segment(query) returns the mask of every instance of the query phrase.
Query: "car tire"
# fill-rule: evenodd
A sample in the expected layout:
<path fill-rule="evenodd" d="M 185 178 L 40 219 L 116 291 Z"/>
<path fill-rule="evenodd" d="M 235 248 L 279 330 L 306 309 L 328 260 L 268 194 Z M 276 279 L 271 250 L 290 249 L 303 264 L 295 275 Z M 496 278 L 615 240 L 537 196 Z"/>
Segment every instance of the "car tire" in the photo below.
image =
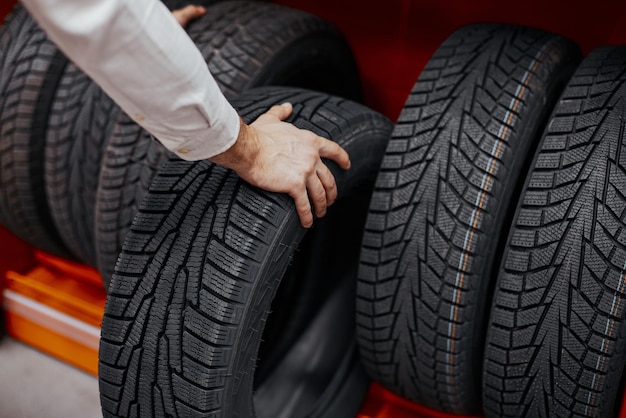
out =
<path fill-rule="evenodd" d="M 360 78 L 351 49 L 338 30 L 328 22 L 316 16 L 297 10 L 265 2 L 241 1 L 230 1 L 216 4 L 210 7 L 206 15 L 189 25 L 188 32 L 201 51 L 211 72 L 227 98 L 233 98 L 249 88 L 267 85 L 287 85 L 320 91 L 358 101 L 360 97 Z M 96 241 L 98 261 L 97 266 L 107 287 L 125 236 L 141 201 L 159 168 L 172 154 L 163 146 L 125 114 L 120 114 L 106 148 L 96 201 Z"/>
<path fill-rule="evenodd" d="M 59 256 L 69 256 L 54 225 L 45 195 L 43 166 L 44 154 L 44 137 L 53 95 L 67 61 L 21 5 L 17 4 L 0 30 L 0 223 L 20 238 L 35 247 Z"/>
<path fill-rule="evenodd" d="M 324 218 L 316 220 L 312 230 L 302 229 L 292 200 L 288 195 L 264 192 L 241 181 L 232 171 L 205 161 L 189 162 L 172 158 L 159 172 L 143 202 L 126 239 L 109 290 L 102 327 L 99 370 L 101 400 L 104 416 L 186 416 L 210 414 L 216 417 L 287 416 L 327 416 L 324 411 L 356 413 L 365 394 L 369 379 L 354 362 L 354 292 L 362 230 L 375 177 L 393 125 L 387 118 L 356 103 L 317 92 L 283 87 L 265 87 L 248 91 L 232 101 L 249 123 L 275 105 L 288 101 L 296 104 L 288 121 L 336 141 L 349 153 L 353 165 L 347 172 L 328 162 L 337 182 L 339 196 Z M 285 304 L 279 286 L 292 282 L 311 282 L 322 289 L 307 323 L 287 309 L 277 316 L 270 311 Z M 296 322 L 300 331 L 289 344 L 283 343 L 280 335 L 266 339 L 264 328 L 267 324 L 275 329 L 291 329 Z M 314 339 L 320 350 L 303 358 L 297 347 L 312 348 L 307 339 Z M 317 241 L 317 234 L 335 239 Z"/>
<path fill-rule="evenodd" d="M 626 95 L 626 46 L 598 48 L 592 51 L 580 65 L 560 98 L 544 132 L 520 198 L 499 269 L 487 334 L 484 365 L 483 394 L 486 417 L 618 416 L 623 395 L 623 372 L 626 359 L 626 248 L 624 244 L 626 202 L 625 135 Z"/>
<path fill-rule="evenodd" d="M 516 194 L 543 126 L 561 90 L 580 59 L 580 53 L 573 43 L 551 33 L 517 26 L 494 24 L 465 26 L 451 35 L 437 50 L 415 84 L 395 127 L 377 181 L 365 230 L 357 290 L 358 341 L 364 363 L 372 378 L 399 395 L 437 410 L 466 415 L 481 412 L 480 383 L 485 327 L 495 266 L 515 203 Z"/>

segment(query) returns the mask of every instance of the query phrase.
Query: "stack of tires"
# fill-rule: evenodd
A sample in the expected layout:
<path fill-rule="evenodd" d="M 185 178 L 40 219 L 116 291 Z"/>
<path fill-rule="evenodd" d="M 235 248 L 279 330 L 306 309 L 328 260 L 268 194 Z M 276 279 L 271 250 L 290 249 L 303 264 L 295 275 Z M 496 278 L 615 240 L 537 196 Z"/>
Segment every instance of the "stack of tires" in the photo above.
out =
<path fill-rule="evenodd" d="M 596 48 L 583 61 L 577 47 L 570 41 L 538 30 L 501 25 L 473 25 L 458 30 L 441 45 L 419 77 L 396 124 L 379 173 L 370 206 L 360 258 L 357 289 L 357 331 L 360 354 L 370 376 L 395 393 L 423 405 L 448 413 L 494 417 L 615 416 L 620 409 L 626 351 L 626 250 L 625 244 L 626 180 L 622 152 L 626 136 L 626 47 Z"/>
<path fill-rule="evenodd" d="M 253 188 L 231 171 L 206 161 L 188 162 L 169 153 L 111 102 L 89 79 L 63 57 L 18 7 L 0 33 L 0 222 L 36 247 L 98 267 L 109 290 L 99 350 L 99 381 L 103 414 L 112 417 L 354 417 L 358 412 L 371 380 L 411 401 L 445 413 L 492 416 L 614 416 L 620 407 L 626 347 L 626 156 L 621 157 L 626 134 L 626 47 L 600 47 L 584 57 L 572 41 L 537 29 L 500 24 L 471 25 L 457 30 L 440 46 L 418 78 L 396 123 L 361 104 L 359 72 L 349 47 L 335 27 L 309 14 L 262 2 L 225 1 L 209 6 L 208 14 L 187 28 L 225 93 L 247 123 L 283 101 L 295 104 L 289 122 L 338 142 L 350 155 L 353 167 L 345 172 L 329 162 L 340 192 L 336 202 L 311 230 L 303 230 L 290 197 Z"/>
<path fill-rule="evenodd" d="M 67 60 L 45 36 L 23 8 L 19 4 L 7 19 L 1 36 L 3 65 L 0 89 L 3 155 L 0 182 L 3 197 L 0 201 L 0 220 L 6 227 L 31 244 L 53 254 L 73 258 L 96 267 L 103 272 L 103 280 L 108 283 L 126 232 L 141 200 L 158 168 L 167 158 L 166 150 L 127 116 L 79 69 Z M 187 31 L 202 53 L 209 68 L 227 97 L 232 98 L 253 87 L 265 85 L 295 86 L 317 90 L 354 100 L 360 100 L 360 82 L 355 62 L 348 44 L 331 24 L 309 14 L 263 2 L 230 1 L 213 4 L 209 13 L 188 26 Z"/>
<path fill-rule="evenodd" d="M 371 190 L 393 125 L 387 118 L 357 103 L 361 94 L 360 76 L 350 47 L 335 26 L 315 16 L 266 2 L 226 1 L 209 5 L 206 15 L 188 25 L 187 31 L 200 50 L 221 89 L 249 123 L 272 106 L 287 101 L 294 102 L 293 123 L 340 142 L 359 159 L 348 174 L 333 169 L 342 190 L 332 213 L 309 234 L 301 228 L 290 199 L 251 188 L 229 171 L 205 162 L 187 162 L 177 159 L 119 109 L 79 68 L 67 60 L 19 4 L 5 21 L 0 37 L 2 70 L 0 78 L 1 133 L 0 222 L 35 248 L 99 268 L 109 294 L 102 329 L 99 378 L 104 415 L 188 415 L 223 408 L 224 414 L 255 409 L 267 415 L 355 416 L 370 383 L 357 357 L 353 311 L 358 251 Z M 148 267 L 162 257 L 169 259 L 151 274 L 135 275 L 134 257 L 138 255 Z M 166 217 L 175 234 L 157 244 L 165 224 L 142 225 Z M 153 383 L 160 386 L 157 397 L 130 394 L 136 389 L 143 393 Z M 150 344 L 156 337 L 155 356 L 131 354 Z M 171 270 L 192 271 L 188 282 L 170 277 Z M 161 345 L 175 334 L 180 338 L 173 351 Z M 138 278 L 151 296 L 135 305 L 145 294 L 135 287 Z M 129 333 L 114 331 L 120 322 L 126 323 Z M 226 372 L 229 365 L 240 369 L 235 373 Z M 334 232 L 341 232 L 342 238 L 334 240 Z M 185 291 L 173 294 L 184 283 Z M 144 321 L 145 313 L 156 322 Z M 139 339 L 126 339 L 136 332 Z"/>

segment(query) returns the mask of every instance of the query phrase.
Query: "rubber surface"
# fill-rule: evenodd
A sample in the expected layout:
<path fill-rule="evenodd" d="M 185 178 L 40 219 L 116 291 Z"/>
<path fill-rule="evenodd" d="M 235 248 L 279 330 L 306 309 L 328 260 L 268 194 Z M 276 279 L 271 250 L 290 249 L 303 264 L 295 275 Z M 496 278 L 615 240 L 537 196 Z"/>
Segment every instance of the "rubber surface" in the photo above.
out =
<path fill-rule="evenodd" d="M 357 414 L 369 387 L 370 381 L 360 361 L 354 339 L 354 297 L 356 272 L 338 277 L 332 274 L 326 277 L 338 279 L 333 292 L 324 300 L 319 303 L 316 317 L 301 331 L 298 339 L 281 356 L 264 379 L 259 383 L 258 367 L 255 371 L 255 388 L 253 397 L 256 416 L 260 418 L 295 417 L 353 417 Z M 262 344 L 269 346 L 272 342 L 265 340 L 265 332 Z M 267 358 L 260 354 L 259 361 L 264 362 Z M 280 294 L 276 294 L 275 300 L 281 300 Z M 272 310 L 271 316 L 278 314 Z"/>
<path fill-rule="evenodd" d="M 89 77 L 73 63 L 69 63 L 62 75 L 52 101 L 46 133 L 45 154 L 45 181 L 47 201 L 54 223 L 63 242 L 75 258 L 89 265 L 96 266 L 97 262 L 95 238 L 95 209 L 100 171 L 108 140 L 120 109 Z M 193 2 L 183 0 L 163 2 L 172 10 L 191 4 L 200 4 L 208 7 L 216 1 Z"/>
<path fill-rule="evenodd" d="M 351 156 L 353 164 L 349 171 L 339 170 L 334 163 L 328 163 L 337 180 L 339 198 L 309 232 L 302 229 L 291 199 L 286 195 L 267 193 L 242 183 L 233 172 L 205 161 L 192 163 L 173 158 L 161 169 L 133 222 L 111 282 L 102 328 L 99 370 L 102 407 L 105 416 L 261 416 L 266 408 L 254 409 L 255 404 L 285 405 L 283 411 L 298 410 L 289 416 L 326 416 L 322 412 L 336 410 L 327 397 L 337 396 L 340 402 L 349 402 L 348 408 L 358 408 L 368 386 L 360 379 L 349 378 L 356 370 L 344 365 L 354 333 L 354 315 L 334 315 L 331 329 L 347 331 L 338 333 L 314 331 L 325 311 L 321 306 L 331 306 L 339 310 L 354 304 L 353 290 L 337 304 L 331 303 L 345 285 L 355 286 L 361 235 L 374 180 L 393 125 L 386 118 L 356 103 L 306 90 L 268 87 L 247 92 L 233 102 L 247 121 L 253 120 L 273 105 L 289 101 L 295 103 L 291 122 L 341 143 Z M 308 355 L 305 361 L 276 363 L 262 378 L 254 370 L 271 360 L 273 341 L 265 338 L 264 324 L 269 322 L 289 328 L 294 314 L 273 318 L 272 308 L 282 305 L 277 287 L 293 278 L 329 289 L 310 325 L 302 324 L 294 344 L 283 345 L 283 359 L 299 357 L 294 348 L 309 335 L 317 336 L 320 351 L 318 360 Z M 270 398 L 252 398 L 253 387 L 258 394 L 274 382 L 278 370 L 291 370 L 288 374 L 310 385 L 295 404 L 293 386 L 285 390 L 270 390 Z M 318 388 L 337 387 L 336 380 L 356 383 L 364 391 L 353 396 L 321 394 Z M 317 233 L 328 236 L 332 231 L 335 241 L 325 241 L 326 246 L 299 247 L 303 241 L 316 242 Z M 324 372 L 309 380 L 308 364 L 318 364 Z M 296 275 L 308 266 L 320 275 Z M 262 338 L 263 342 L 270 357 L 258 356 Z M 322 359 L 334 358 L 334 367 Z"/>
<path fill-rule="evenodd" d="M 70 62 L 62 75 L 51 106 L 46 133 L 45 148 L 45 189 L 48 203 L 54 223 L 64 244 L 77 259 L 92 266 L 96 264 L 95 241 L 95 204 L 103 152 L 120 108 L 81 70 Z"/>
<path fill-rule="evenodd" d="M 484 399 L 486 416 L 565 417 L 607 417 L 616 415 L 623 391 L 621 385 L 626 353 L 626 285 L 623 277 L 626 267 L 626 247 L 624 242 L 626 205 L 626 161 L 624 153 L 626 120 L 626 47 L 607 47 L 594 50 L 579 67 L 563 93 L 547 126 L 524 187 L 500 267 L 485 352 Z"/>
<path fill-rule="evenodd" d="M 288 85 L 314 89 L 357 100 L 360 96 L 360 81 L 358 71 L 349 46 L 334 26 L 318 17 L 292 9 L 264 2 L 230 1 L 211 6 L 206 15 L 189 25 L 188 32 L 201 51 L 210 70 L 226 97 L 231 98 L 252 87 L 267 85 Z M 97 266 L 102 273 L 104 282 L 108 285 L 118 255 L 137 209 L 159 167 L 171 154 L 163 146 L 125 114 L 120 114 L 112 133 L 104 158 L 96 204 L 96 242 L 98 259 Z"/>
<path fill-rule="evenodd" d="M 378 177 L 365 230 L 359 273 L 357 312 L 358 342 L 365 365 L 371 377 L 402 396 L 434 409 L 459 414 L 475 414 L 481 411 L 480 385 L 485 324 L 495 265 L 502 247 L 502 235 L 515 207 L 515 191 L 554 102 L 581 57 L 575 44 L 553 34 L 521 27 L 494 24 L 467 26 L 453 33 L 437 50 L 415 84 L 396 125 Z"/>
<path fill-rule="evenodd" d="M 68 256 L 51 219 L 45 196 L 43 168 L 44 148 L 44 138 L 50 104 L 60 76 L 67 62 L 19 3 L 7 18 L 0 32 L 0 223 L 23 240 L 36 247 L 59 256 Z"/>

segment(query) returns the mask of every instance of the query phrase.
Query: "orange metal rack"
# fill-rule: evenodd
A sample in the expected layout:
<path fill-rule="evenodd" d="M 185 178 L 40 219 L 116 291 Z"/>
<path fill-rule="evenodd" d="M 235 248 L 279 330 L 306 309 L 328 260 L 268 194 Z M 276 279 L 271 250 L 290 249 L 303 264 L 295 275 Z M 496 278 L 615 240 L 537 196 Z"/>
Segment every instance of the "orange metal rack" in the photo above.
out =
<path fill-rule="evenodd" d="M 35 264 L 23 273 L 13 270 L 5 271 L 4 305 L 6 330 L 13 337 L 97 376 L 98 351 L 100 328 L 106 297 L 99 273 L 92 269 L 35 251 Z"/>

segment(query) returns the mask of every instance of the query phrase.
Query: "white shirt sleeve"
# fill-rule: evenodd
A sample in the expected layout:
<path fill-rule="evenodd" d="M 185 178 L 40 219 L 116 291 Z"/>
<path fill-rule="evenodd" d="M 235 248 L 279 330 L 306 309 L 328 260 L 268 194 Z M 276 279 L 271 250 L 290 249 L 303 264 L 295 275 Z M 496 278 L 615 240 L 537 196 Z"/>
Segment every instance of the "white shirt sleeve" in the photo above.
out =
<path fill-rule="evenodd" d="M 88 75 L 134 120 L 163 143 L 167 148 L 187 160 L 205 159 L 225 151 L 236 141 L 240 125 L 239 116 L 221 92 L 198 49 L 167 8 L 159 0 L 21 0 L 29 12 L 59 49 Z"/>

